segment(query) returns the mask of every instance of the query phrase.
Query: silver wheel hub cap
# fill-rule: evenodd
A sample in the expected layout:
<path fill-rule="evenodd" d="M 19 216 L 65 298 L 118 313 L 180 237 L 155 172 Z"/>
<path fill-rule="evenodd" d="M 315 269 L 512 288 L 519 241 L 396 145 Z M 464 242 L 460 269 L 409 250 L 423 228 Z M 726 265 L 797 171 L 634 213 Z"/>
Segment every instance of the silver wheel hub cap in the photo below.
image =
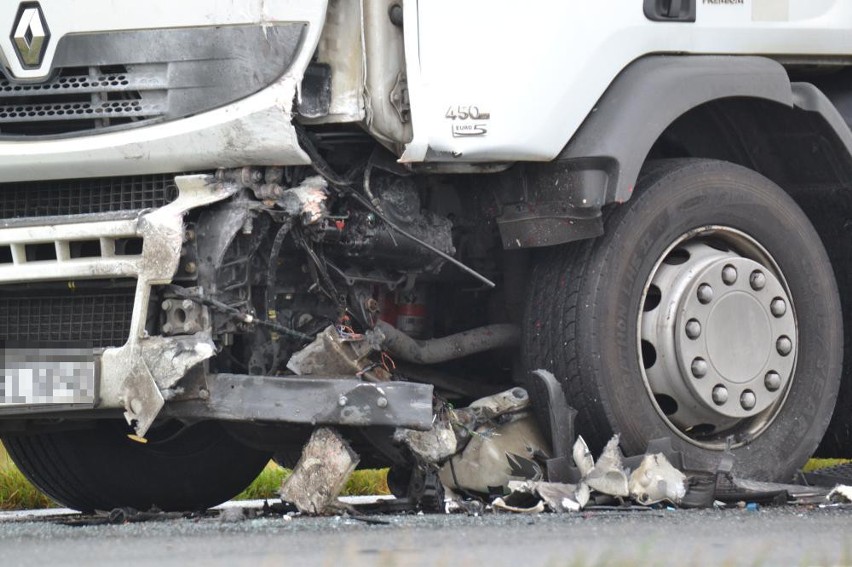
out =
<path fill-rule="evenodd" d="M 639 317 L 642 363 L 646 384 L 661 414 L 681 435 L 698 442 L 737 433 L 759 434 L 772 419 L 782 404 L 793 376 L 798 342 L 796 323 L 790 298 L 780 274 L 771 259 L 748 237 L 736 231 L 718 228 L 711 233 L 722 234 L 733 242 L 729 250 L 721 250 L 702 239 L 702 234 L 683 238 L 655 268 L 646 287 L 643 310 Z M 738 240 L 748 251 L 761 250 L 761 254 L 742 255 L 736 251 Z"/>

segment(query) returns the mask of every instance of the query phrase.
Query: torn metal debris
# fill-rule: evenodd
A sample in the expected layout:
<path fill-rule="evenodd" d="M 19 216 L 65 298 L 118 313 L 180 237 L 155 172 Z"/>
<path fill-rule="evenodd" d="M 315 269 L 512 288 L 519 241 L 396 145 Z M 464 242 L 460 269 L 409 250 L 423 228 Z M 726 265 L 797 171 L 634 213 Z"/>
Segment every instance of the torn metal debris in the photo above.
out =
<path fill-rule="evenodd" d="M 604 494 L 619 497 L 625 497 L 629 496 L 628 480 L 623 463 L 623 456 L 619 444 L 619 435 L 615 435 L 607 444 L 594 467 L 584 478 L 585 483 L 592 489 Z"/>
<path fill-rule="evenodd" d="M 840 503 L 852 503 L 852 486 L 842 485 L 838 485 L 828 493 L 827 498 L 830 502 Z"/>
<path fill-rule="evenodd" d="M 310 439 L 303 449 L 302 455 L 294 469 L 292 475 L 283 481 L 280 494 L 282 500 L 293 504 L 302 513 L 319 515 L 337 512 L 341 507 L 337 499 L 347 480 L 359 463 L 359 458 L 342 436 L 332 428 L 324 427 L 315 430 Z"/>
<path fill-rule="evenodd" d="M 686 494 L 687 486 L 687 478 L 683 473 L 672 466 L 663 454 L 645 455 L 640 465 L 630 476 L 629 490 L 631 498 L 642 504 L 652 504 L 665 501 L 678 505 Z"/>

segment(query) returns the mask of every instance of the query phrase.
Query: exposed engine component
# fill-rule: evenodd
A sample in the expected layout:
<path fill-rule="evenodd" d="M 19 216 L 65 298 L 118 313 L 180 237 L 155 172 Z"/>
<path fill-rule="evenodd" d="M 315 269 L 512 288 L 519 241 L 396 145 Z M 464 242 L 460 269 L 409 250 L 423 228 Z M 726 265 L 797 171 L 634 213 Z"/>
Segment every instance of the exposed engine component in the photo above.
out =
<path fill-rule="evenodd" d="M 399 270 L 436 271 L 443 263 L 442 259 L 412 239 L 400 237 L 372 212 L 355 209 L 351 211 L 341 233 L 339 242 L 341 255 L 355 262 L 385 265 Z M 382 174 L 374 176 L 372 202 L 386 217 L 417 238 L 450 255 L 454 254 L 451 231 L 452 223 L 448 220 L 428 211 L 421 210 L 421 202 L 413 179 Z"/>

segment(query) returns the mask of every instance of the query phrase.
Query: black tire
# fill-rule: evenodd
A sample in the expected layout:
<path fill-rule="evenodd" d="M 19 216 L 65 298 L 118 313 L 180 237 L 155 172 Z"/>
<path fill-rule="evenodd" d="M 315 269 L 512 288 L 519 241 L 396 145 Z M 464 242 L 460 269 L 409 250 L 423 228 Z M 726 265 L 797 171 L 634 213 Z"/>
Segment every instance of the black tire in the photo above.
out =
<path fill-rule="evenodd" d="M 578 410 L 577 431 L 598 451 L 614 432 L 621 433 L 621 445 L 629 455 L 643 453 L 649 440 L 670 437 L 676 449 L 683 451 L 688 469 L 713 469 L 718 462 L 724 439 L 691 440 L 692 431 L 677 431 L 646 387 L 638 338 L 640 308 L 647 282 L 670 246 L 692 230 L 717 224 L 745 234 L 770 255 L 785 280 L 798 322 L 798 342 L 794 374 L 773 409 L 773 419 L 764 421 L 759 432 L 734 438 L 735 470 L 743 477 L 767 480 L 789 480 L 816 449 L 831 418 L 839 387 L 843 349 L 842 316 L 832 268 L 818 236 L 802 211 L 783 190 L 757 173 L 732 164 L 706 160 L 666 160 L 647 167 L 631 200 L 606 212 L 605 235 L 595 240 L 554 248 L 537 258 L 525 319 L 524 358 L 527 369 L 548 368 L 561 380 L 569 403 Z"/>
<path fill-rule="evenodd" d="M 102 420 L 85 429 L 4 437 L 3 441 L 11 457 L 20 470 L 36 487 L 61 504 L 85 512 L 125 507 L 148 510 L 154 507 L 164 511 L 187 511 L 205 509 L 228 500 L 250 484 L 269 461 L 270 454 L 241 445 L 224 431 L 220 423 L 204 422 L 185 427 L 173 421 L 151 431 L 148 444 L 139 443 L 128 438 L 129 429 L 122 421 Z"/>

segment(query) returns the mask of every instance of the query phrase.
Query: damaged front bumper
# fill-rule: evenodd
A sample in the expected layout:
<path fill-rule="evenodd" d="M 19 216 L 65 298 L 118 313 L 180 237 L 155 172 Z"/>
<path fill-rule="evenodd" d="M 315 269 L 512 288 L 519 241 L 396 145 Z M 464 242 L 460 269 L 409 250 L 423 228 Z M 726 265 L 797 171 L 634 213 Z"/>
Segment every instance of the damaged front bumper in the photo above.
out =
<path fill-rule="evenodd" d="M 250 421 L 281 422 L 310 425 L 379 426 L 399 427 L 424 431 L 431 429 L 433 418 L 432 400 L 433 390 L 432 385 L 410 382 L 392 382 L 370 383 L 351 376 L 266 376 L 223 374 L 206 376 L 205 384 L 186 401 L 174 400 L 164 408 L 163 415 L 184 419 L 216 419 L 228 421 Z"/>
<path fill-rule="evenodd" d="M 432 426 L 432 385 L 401 382 L 370 383 L 353 377 L 246 376 L 227 374 L 207 375 L 203 363 L 217 352 L 211 335 L 203 330 L 192 335 L 150 336 L 146 330 L 152 287 L 171 283 L 180 266 L 186 230 L 184 217 L 189 211 L 223 201 L 238 192 L 241 186 L 209 175 L 177 176 L 175 180 L 179 193 L 175 201 L 161 208 L 125 219 L 91 215 L 50 225 L 22 226 L 10 221 L 0 228 L 0 246 L 10 247 L 12 262 L 0 264 L 0 284 L 121 278 L 134 279 L 135 286 L 129 336 L 122 347 L 101 349 L 94 352 L 94 394 L 79 404 L 0 402 L 0 414 L 5 418 L 38 415 L 54 415 L 83 410 L 123 410 L 126 419 L 142 437 L 166 407 L 165 415 L 195 420 L 210 419 L 364 426 L 386 426 L 425 430 Z M 71 257 L 71 243 L 98 240 L 100 254 L 83 258 Z M 54 260 L 31 260 L 30 247 L 47 245 L 57 252 Z M 141 251 L 132 255 L 118 253 L 117 242 L 129 239 L 141 240 Z M 4 393 L 18 391 L 21 386 L 5 383 L 16 379 L 6 372 Z M 54 385 L 64 383 L 62 376 L 53 380 Z"/>
<path fill-rule="evenodd" d="M 110 278 L 132 278 L 136 281 L 129 335 L 124 345 L 117 348 L 107 348 L 95 353 L 95 372 L 97 396 L 94 405 L 97 409 L 124 408 L 128 422 L 134 424 L 139 435 L 144 435 L 165 402 L 161 391 L 170 388 L 192 367 L 215 354 L 210 336 L 200 335 L 172 338 L 148 336 L 145 329 L 148 306 L 152 286 L 170 283 L 179 265 L 184 238 L 184 216 L 188 211 L 226 199 L 239 189 L 238 185 L 218 182 L 210 175 L 175 177 L 179 194 L 173 202 L 159 209 L 128 218 L 114 218 L 109 215 L 87 215 L 80 218 L 69 217 L 50 225 L 18 226 L 13 220 L 0 229 L 0 246 L 8 246 L 12 262 L 0 264 L 0 284 L 54 281 L 74 281 Z M 82 258 L 71 256 L 72 242 L 98 241 L 99 254 Z M 0 404 L 4 415 L 54 410 L 50 403 L 40 407 Z M 141 252 L 121 255 L 118 242 L 141 239 Z M 38 246 L 52 248 L 55 252 L 53 259 L 33 259 L 28 250 Z"/>

